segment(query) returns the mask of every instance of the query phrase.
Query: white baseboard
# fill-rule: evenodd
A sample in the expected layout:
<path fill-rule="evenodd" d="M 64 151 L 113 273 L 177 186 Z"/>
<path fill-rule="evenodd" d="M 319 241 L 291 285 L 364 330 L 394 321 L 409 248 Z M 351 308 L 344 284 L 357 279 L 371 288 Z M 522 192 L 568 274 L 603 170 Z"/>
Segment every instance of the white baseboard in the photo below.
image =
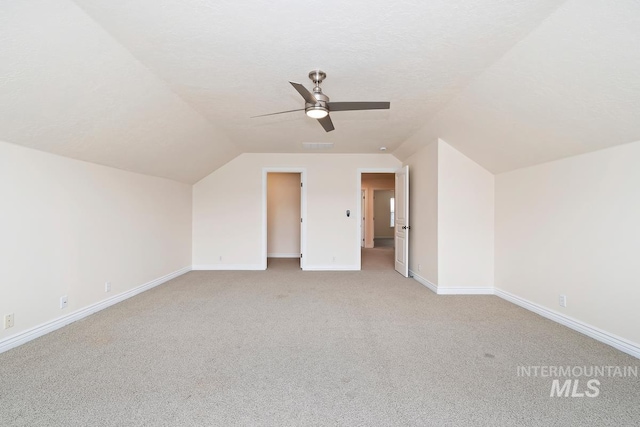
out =
<path fill-rule="evenodd" d="M 440 295 L 494 295 L 494 287 L 446 287 L 438 286 L 437 293 Z"/>
<path fill-rule="evenodd" d="M 601 342 L 609 345 L 623 352 L 640 359 L 640 345 L 629 341 L 578 320 L 557 312 L 551 310 L 545 307 L 527 300 L 505 291 L 495 288 L 495 295 L 510 302 L 542 316 L 586 335 Z"/>
<path fill-rule="evenodd" d="M 209 264 L 207 265 L 193 265 L 192 270 L 265 270 L 267 265 L 259 264 Z"/>
<path fill-rule="evenodd" d="M 166 282 L 185 273 L 190 272 L 192 267 L 188 266 L 146 283 L 137 287 L 104 300 L 80 309 L 68 314 L 37 326 L 8 337 L 0 341 L 0 353 L 2 353 L 67 325 L 134 296 Z"/>
<path fill-rule="evenodd" d="M 434 284 L 428 280 L 417 274 L 411 270 L 409 270 L 409 276 L 432 291 L 433 292 L 437 294 L 438 292 L 438 286 Z"/>
<path fill-rule="evenodd" d="M 300 258 L 300 253 L 268 253 L 267 256 L 269 258 Z"/>
<path fill-rule="evenodd" d="M 303 270 L 306 271 L 359 271 L 361 267 L 354 265 L 311 265 L 309 266 L 304 266 Z"/>
<path fill-rule="evenodd" d="M 551 310 L 545 307 L 497 288 L 448 288 L 440 287 L 410 270 L 409 273 L 414 279 L 438 295 L 495 295 L 505 300 L 586 335 L 596 340 L 611 346 L 623 352 L 640 359 L 640 345 L 629 341 L 578 320 L 557 312 Z"/>
<path fill-rule="evenodd" d="M 422 277 L 411 270 L 410 269 L 409 274 L 415 280 L 425 286 L 438 295 L 494 295 L 494 287 L 447 287 L 439 286 Z"/>

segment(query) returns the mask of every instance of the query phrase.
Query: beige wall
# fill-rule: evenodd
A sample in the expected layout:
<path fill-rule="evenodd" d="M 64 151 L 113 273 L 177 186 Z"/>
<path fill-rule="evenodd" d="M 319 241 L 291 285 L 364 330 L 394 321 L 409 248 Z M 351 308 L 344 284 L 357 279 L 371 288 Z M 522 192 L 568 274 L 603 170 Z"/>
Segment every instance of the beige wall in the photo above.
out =
<path fill-rule="evenodd" d="M 494 283 L 494 176 L 443 141 L 437 140 L 430 143 L 406 160 L 410 171 L 410 220 L 411 230 L 409 235 L 410 254 L 410 269 L 417 279 L 429 282 L 441 292 L 460 293 L 490 293 Z"/>
<path fill-rule="evenodd" d="M 292 257 L 299 258 L 300 254 L 301 206 L 301 178 L 300 173 L 268 173 L 267 178 L 267 227 L 268 257 Z"/>
<path fill-rule="evenodd" d="M 434 284 L 438 284 L 438 141 L 434 140 L 419 151 L 408 158 L 405 164 L 409 165 L 409 189 L 410 201 L 409 205 L 411 229 L 409 235 L 409 268 L 415 274 Z"/>
<path fill-rule="evenodd" d="M 494 288 L 494 175 L 483 168 L 440 139 L 438 143 L 438 288 Z"/>
<path fill-rule="evenodd" d="M 374 190 L 374 238 L 385 238 L 394 237 L 394 227 L 390 226 L 390 199 L 394 197 L 394 190 Z"/>
<path fill-rule="evenodd" d="M 0 195 L 2 202 L 0 214 L 0 257 L 2 264 L 0 271 L 0 315 L 15 313 L 15 327 L 5 330 L 0 327 L 0 338 L 7 338 L 89 306 L 191 265 L 191 186 L 164 179 L 146 176 L 70 159 L 0 142 Z M 68 308 L 59 309 L 59 297 L 68 295 Z M 105 293 L 105 281 L 112 283 L 111 293 Z"/>
<path fill-rule="evenodd" d="M 243 154 L 194 185 L 193 230 L 193 268 L 210 269 L 265 269 L 266 248 L 263 244 L 262 198 L 263 168 L 304 168 L 306 172 L 307 214 L 305 219 L 307 248 L 302 247 L 305 269 L 358 269 L 360 257 L 360 223 L 357 213 L 360 202 L 360 181 L 359 168 L 399 168 L 400 162 L 390 154 Z M 351 210 L 351 217 L 346 217 L 346 210 Z"/>
<path fill-rule="evenodd" d="M 526 300 L 636 343 L 640 343 L 640 311 L 637 306 L 640 299 L 640 264 L 638 257 L 640 250 L 640 142 L 628 144 L 498 175 L 496 179 L 496 287 Z M 560 294 L 567 295 L 567 308 L 561 308 L 557 302 Z"/>
<path fill-rule="evenodd" d="M 379 189 L 387 189 L 394 190 L 395 186 L 395 173 L 362 173 L 361 189 L 365 191 L 365 210 L 364 214 L 365 220 L 365 247 L 370 248 L 374 247 L 374 207 L 374 190 Z"/>

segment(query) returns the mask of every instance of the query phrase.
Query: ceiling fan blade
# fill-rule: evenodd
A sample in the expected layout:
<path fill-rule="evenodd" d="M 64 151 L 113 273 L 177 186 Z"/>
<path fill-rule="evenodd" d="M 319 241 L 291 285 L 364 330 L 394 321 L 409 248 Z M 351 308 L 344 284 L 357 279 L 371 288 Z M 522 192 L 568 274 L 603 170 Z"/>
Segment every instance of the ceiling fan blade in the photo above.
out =
<path fill-rule="evenodd" d="M 332 112 L 339 111 L 368 110 L 385 109 L 390 109 L 390 102 L 328 102 L 328 110 Z"/>
<path fill-rule="evenodd" d="M 317 102 L 316 98 L 314 97 L 312 93 L 307 90 L 303 85 L 298 83 L 290 82 L 291 85 L 300 93 L 307 103 L 316 104 Z"/>
<path fill-rule="evenodd" d="M 325 130 L 327 132 L 333 131 L 335 129 L 331 119 L 329 115 L 328 115 L 323 118 L 319 119 L 317 119 L 318 121 L 322 126 Z"/>
<path fill-rule="evenodd" d="M 304 111 L 304 108 L 300 109 L 299 109 L 284 111 L 260 115 L 254 116 L 249 117 L 252 118 L 262 117 L 275 115 L 287 113 L 299 111 Z"/>

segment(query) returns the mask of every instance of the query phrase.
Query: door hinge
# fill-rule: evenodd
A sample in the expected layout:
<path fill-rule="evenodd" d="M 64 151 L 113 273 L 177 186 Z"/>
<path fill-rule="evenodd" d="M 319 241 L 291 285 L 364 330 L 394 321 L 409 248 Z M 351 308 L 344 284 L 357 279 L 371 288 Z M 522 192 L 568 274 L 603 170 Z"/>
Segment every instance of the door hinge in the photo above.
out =
<path fill-rule="evenodd" d="M 301 183 L 301 187 L 303 187 L 303 183 L 301 181 L 300 185 Z"/>
<path fill-rule="evenodd" d="M 303 218 L 301 218 L 301 224 L 303 222 Z"/>

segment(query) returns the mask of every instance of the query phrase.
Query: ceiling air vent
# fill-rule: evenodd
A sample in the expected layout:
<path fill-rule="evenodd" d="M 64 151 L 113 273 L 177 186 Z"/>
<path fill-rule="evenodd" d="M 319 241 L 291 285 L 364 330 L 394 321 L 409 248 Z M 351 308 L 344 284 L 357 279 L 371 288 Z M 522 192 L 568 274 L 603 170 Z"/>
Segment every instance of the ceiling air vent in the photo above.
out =
<path fill-rule="evenodd" d="M 334 144 L 331 142 L 303 142 L 302 145 L 304 150 L 327 150 L 333 148 Z"/>

